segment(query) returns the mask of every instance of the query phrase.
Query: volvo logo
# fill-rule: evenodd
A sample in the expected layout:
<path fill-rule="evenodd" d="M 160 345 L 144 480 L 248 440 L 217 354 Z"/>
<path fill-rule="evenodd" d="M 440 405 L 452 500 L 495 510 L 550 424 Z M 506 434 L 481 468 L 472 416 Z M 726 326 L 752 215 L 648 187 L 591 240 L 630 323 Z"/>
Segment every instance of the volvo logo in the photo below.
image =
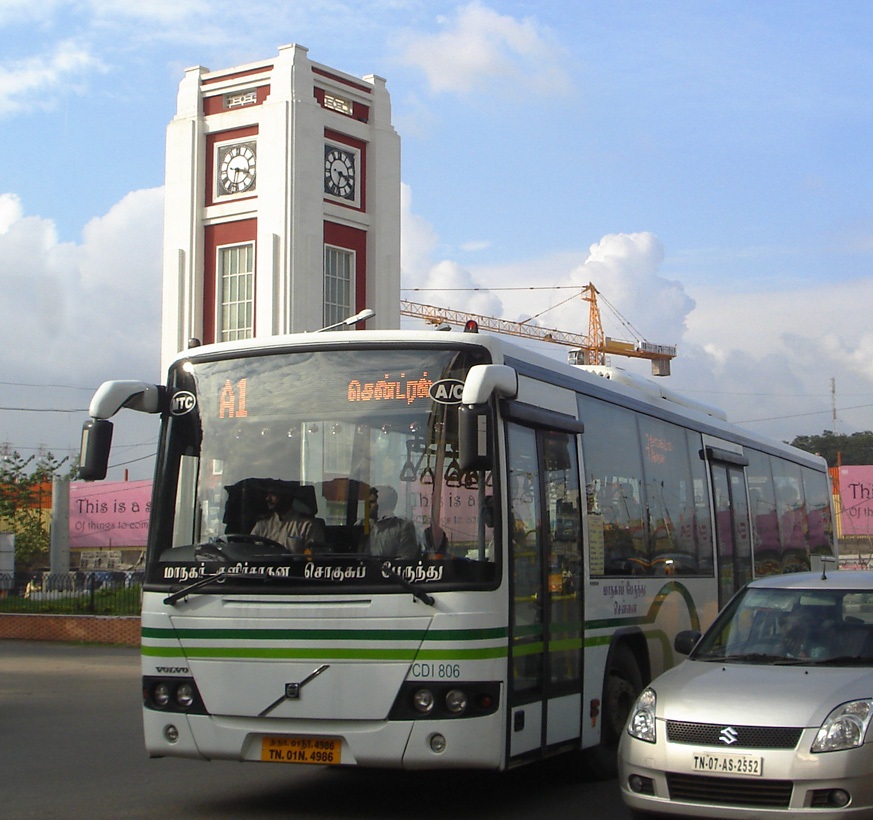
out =
<path fill-rule="evenodd" d="M 725 745 L 732 745 L 738 742 L 738 734 L 737 730 L 730 726 L 722 729 L 719 735 L 719 741 Z"/>
<path fill-rule="evenodd" d="M 278 705 L 286 700 L 296 700 L 300 699 L 302 687 L 329 668 L 329 664 L 323 664 L 316 669 L 301 681 L 297 682 L 290 682 L 285 684 L 285 690 L 282 696 L 277 699 L 260 713 L 258 717 L 264 717 L 277 707 Z"/>

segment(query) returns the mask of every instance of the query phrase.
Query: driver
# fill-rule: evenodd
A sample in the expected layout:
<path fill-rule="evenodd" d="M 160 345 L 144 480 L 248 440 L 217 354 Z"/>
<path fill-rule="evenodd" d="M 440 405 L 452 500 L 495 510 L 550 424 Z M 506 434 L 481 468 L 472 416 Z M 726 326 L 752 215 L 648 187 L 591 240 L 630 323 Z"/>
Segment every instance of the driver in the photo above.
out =
<path fill-rule="evenodd" d="M 313 543 L 324 543 L 325 536 L 322 523 L 314 517 L 302 514 L 294 508 L 294 495 L 292 489 L 276 483 L 268 488 L 265 498 L 268 513 L 257 521 L 252 530 L 252 535 L 259 536 L 275 541 L 294 554 L 304 554 Z"/>

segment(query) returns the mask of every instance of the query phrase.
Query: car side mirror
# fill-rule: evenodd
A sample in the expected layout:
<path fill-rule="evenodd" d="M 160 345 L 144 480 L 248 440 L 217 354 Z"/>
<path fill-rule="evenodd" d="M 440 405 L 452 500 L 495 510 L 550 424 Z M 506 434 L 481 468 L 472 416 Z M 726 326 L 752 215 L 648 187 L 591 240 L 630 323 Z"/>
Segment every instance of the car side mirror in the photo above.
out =
<path fill-rule="evenodd" d="M 688 656 L 701 637 L 701 632 L 697 630 L 683 630 L 678 633 L 674 640 L 674 648 L 677 653 Z"/>

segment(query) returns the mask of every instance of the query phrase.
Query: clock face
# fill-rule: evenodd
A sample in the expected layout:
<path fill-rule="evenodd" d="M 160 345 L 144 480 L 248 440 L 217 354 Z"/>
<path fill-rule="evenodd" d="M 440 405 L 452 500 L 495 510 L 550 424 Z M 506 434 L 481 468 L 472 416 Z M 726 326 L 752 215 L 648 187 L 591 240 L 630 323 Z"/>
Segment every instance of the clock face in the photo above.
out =
<path fill-rule="evenodd" d="M 324 172 L 324 189 L 326 193 L 349 200 L 355 200 L 356 170 L 356 159 L 355 154 L 326 144 L 325 149 Z"/>
<path fill-rule="evenodd" d="M 256 160 L 255 143 L 251 142 L 224 146 L 219 149 L 219 188 L 221 194 L 232 194 L 249 191 L 254 188 L 256 173 Z"/>

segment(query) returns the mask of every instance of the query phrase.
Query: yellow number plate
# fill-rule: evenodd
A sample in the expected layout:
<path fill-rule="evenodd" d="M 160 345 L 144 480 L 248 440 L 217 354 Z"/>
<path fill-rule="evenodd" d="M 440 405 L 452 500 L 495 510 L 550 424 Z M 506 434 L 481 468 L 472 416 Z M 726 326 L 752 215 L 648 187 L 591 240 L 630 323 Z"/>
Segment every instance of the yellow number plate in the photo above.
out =
<path fill-rule="evenodd" d="M 274 762 L 326 765 L 338 765 L 341 761 L 341 753 L 342 741 L 338 738 L 333 738 L 310 736 L 271 736 L 262 738 L 261 753 L 261 761 Z"/>

